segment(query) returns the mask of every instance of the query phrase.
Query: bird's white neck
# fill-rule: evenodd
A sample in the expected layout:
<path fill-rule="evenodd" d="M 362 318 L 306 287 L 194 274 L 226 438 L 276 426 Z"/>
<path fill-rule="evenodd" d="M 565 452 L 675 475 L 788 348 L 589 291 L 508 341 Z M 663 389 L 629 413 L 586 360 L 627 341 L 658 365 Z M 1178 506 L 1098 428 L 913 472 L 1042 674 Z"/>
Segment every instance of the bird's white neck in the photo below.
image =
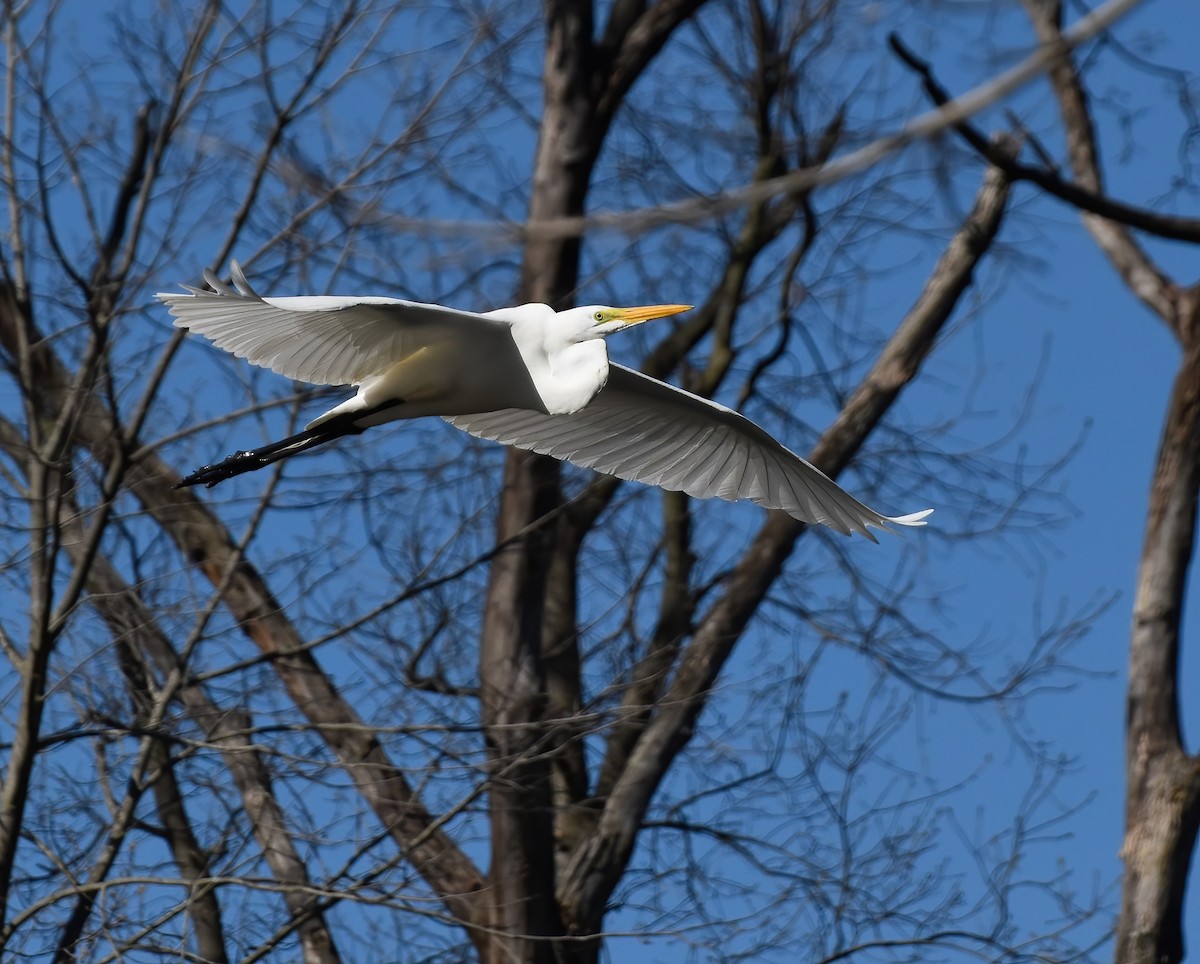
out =
<path fill-rule="evenodd" d="M 601 338 L 590 338 L 582 341 L 565 343 L 554 337 L 552 327 L 537 323 L 525 325 L 519 322 L 512 325 L 512 336 L 527 367 L 535 387 L 548 413 L 553 414 L 566 414 L 578 411 L 586 406 L 607 381 L 609 365 L 606 346 Z"/>

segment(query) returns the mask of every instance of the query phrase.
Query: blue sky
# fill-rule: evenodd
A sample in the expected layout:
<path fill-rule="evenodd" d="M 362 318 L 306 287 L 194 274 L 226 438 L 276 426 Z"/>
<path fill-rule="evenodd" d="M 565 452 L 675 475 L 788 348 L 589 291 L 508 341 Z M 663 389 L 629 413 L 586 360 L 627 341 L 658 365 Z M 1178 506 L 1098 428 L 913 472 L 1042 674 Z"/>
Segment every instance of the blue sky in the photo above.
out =
<path fill-rule="evenodd" d="M 1046 812 L 1083 805 L 1060 830 L 1066 833 L 1031 857 L 1035 865 L 1063 860 L 1083 886 L 1115 884 L 1122 826 L 1124 679 L 1132 594 L 1154 454 L 1178 353 L 1172 339 L 1115 277 L 1071 211 L 1019 186 L 994 259 L 962 306 L 974 316 L 929 361 L 933 381 L 916 386 L 903 403 L 906 418 L 933 422 L 961 414 L 964 384 L 976 383 L 972 415 L 936 444 L 966 452 L 1004 433 L 1020 413 L 1026 387 L 1038 378 L 1038 392 L 1020 433 L 1000 451 L 1007 458 L 1027 451 L 1029 463 L 1051 462 L 1079 441 L 1078 451 L 1047 484 L 1058 494 L 1055 524 L 1034 535 L 973 545 L 938 537 L 962 524 L 971 507 L 935 502 L 930 531 L 842 547 L 863 570 L 884 581 L 918 563 L 940 610 L 935 629 L 949 645 L 986 639 L 993 669 L 1019 658 L 1045 623 L 1112 593 L 1117 598 L 1070 653 L 1085 672 L 1071 689 L 1041 694 L 1028 702 L 1023 730 L 1077 761 Z M 886 754 L 920 780 L 960 777 L 968 782 L 947 805 L 947 819 L 969 834 L 999 833 L 1029 777 L 996 715 L 923 700 L 887 744 Z M 858 38 L 852 64 L 881 63 L 869 86 L 895 93 L 895 119 L 926 109 L 915 80 L 881 52 L 890 29 L 934 62 L 944 83 L 961 92 L 1027 52 L 1031 37 L 1021 13 L 1000 14 L 981 27 L 978 4 L 880 2 Z M 1107 52 L 1091 72 L 1111 192 L 1129 202 L 1194 212 L 1195 193 L 1168 193 L 1181 162 L 1179 116 L 1168 79 L 1139 72 Z M 769 727 L 779 708 L 755 708 L 751 694 L 809 653 L 812 641 L 803 628 L 779 633 L 770 608 L 731 663 L 706 724 L 743 760 L 769 756 Z M 418 236 L 393 259 L 394 288 L 370 293 L 405 295 L 483 309 L 508 301 L 515 274 L 502 264 L 472 287 L 437 262 L 462 239 L 423 242 Z M 856 294 L 844 321 L 886 331 L 916 295 L 938 250 L 936 242 L 898 233 L 872 243 L 871 258 L 891 271 Z M 1185 0 L 1151 0 L 1117 27 L 1121 40 L 1158 62 L 1194 68 L 1200 7 Z M 456 175 L 473 177 L 484 193 L 527 167 L 532 141 L 510 111 L 488 116 L 503 152 L 439 156 Z M 827 719 L 843 691 L 852 707 L 871 700 L 876 679 L 863 663 L 831 650 L 803 691 L 816 719 Z M 642 284 L 623 237 L 601 234 L 588 245 L 586 301 L 635 293 Z M 439 424 L 396 428 L 377 442 L 400 478 L 413 453 L 446 452 L 496 469 L 497 453 L 478 455 Z M 191 345 L 182 358 L 203 363 L 206 380 L 222 386 L 210 415 L 288 386 Z M 719 504 L 697 510 L 714 568 L 752 533 L 762 518 L 758 508 Z M 882 474 L 888 513 L 917 510 L 931 501 L 923 491 L 904 489 L 905 470 L 866 454 L 862 473 L 847 477 L 849 488 Z M 951 228 L 973 194 L 979 172 L 968 167 L 941 191 L 930 189 L 922 224 Z M 1195 647 L 1198 594 L 1193 580 L 1187 608 L 1182 691 L 1186 734 L 1194 747 L 1200 656 Z M 1057 150 L 1049 88 L 1039 81 L 1009 104 Z M 263 562 L 298 551 L 314 537 L 285 514 L 255 551 Z M 204 228 L 178 256 L 183 280 L 191 279 L 225 226 L 212 223 L 215 202 L 196 213 Z M 700 300 L 710 278 L 677 270 L 653 280 L 656 301 Z M 459 491 L 449 483 L 444 492 L 415 494 L 375 515 L 435 516 Z M 431 190 L 398 213 L 415 217 L 459 217 L 462 201 Z M 622 959 L 677 960 L 687 951 L 671 941 L 614 944 Z M 898 177 L 925 173 L 948 143 L 916 147 L 892 162 Z M 346 586 L 383 597 L 388 588 L 365 581 L 355 546 L 338 546 Z M 1156 242 L 1152 248 L 1185 284 L 1195 270 L 1195 250 Z M 789 579 L 817 579 L 832 550 L 818 545 L 791 562 Z M 329 649 L 334 671 L 365 686 L 378 665 Z M 281 502 L 319 488 L 303 479 L 321 463 L 313 458 L 291 468 Z M 638 204 L 644 188 L 612 178 L 604 187 L 605 205 Z M 617 360 L 634 364 L 651 336 L 632 336 L 611 346 Z M 227 434 L 207 434 L 199 445 L 251 444 L 249 420 Z M 443 24 L 430 15 L 413 34 L 415 48 L 439 40 Z M 485 547 L 492 528 L 486 508 L 461 553 Z M 649 80 L 683 101 L 694 91 L 666 72 Z M 203 496 L 237 519 L 236 487 Z M 670 157 L 698 181 L 708 174 L 698 155 Z M 295 598 L 298 617 L 318 626 L 327 611 Z M 807 398 L 801 413 L 819 431 L 829 411 Z M 843 320 L 832 311 L 801 318 L 824 332 Z M 800 451 L 812 438 L 784 418 L 787 442 Z M 519 194 L 495 199 L 506 216 L 521 217 Z M 234 635 L 223 642 L 225 658 L 244 656 L 245 641 Z M 1190 888 L 1188 918 L 1200 928 L 1200 888 Z M 823 254 L 831 272 L 848 270 L 842 251 Z M 676 777 L 667 795 L 694 785 L 695 773 Z M 1049 912 L 1026 902 L 1031 930 Z M 604 562 L 612 546 L 603 539 L 588 551 Z M 610 541 L 637 526 L 636 508 Z M 995 110 L 979 122 L 989 129 L 1004 123 Z M 599 592 L 592 604 L 600 614 L 613 600 Z M 367 513 L 349 531 L 370 535 Z M 177 449 L 181 469 L 199 449 Z M 183 393 L 171 402 L 181 412 L 192 399 Z M 214 164 L 213 197 L 225 188 Z M 743 870 L 729 863 L 719 870 L 735 879 Z M 364 260 L 389 262 L 390 247 Z M 803 375 L 811 360 L 797 357 L 793 367 Z M 174 276 L 156 279 L 155 288 L 173 287 Z M 148 326 L 165 319 L 152 307 Z M 347 458 L 363 452 L 349 441 Z"/>

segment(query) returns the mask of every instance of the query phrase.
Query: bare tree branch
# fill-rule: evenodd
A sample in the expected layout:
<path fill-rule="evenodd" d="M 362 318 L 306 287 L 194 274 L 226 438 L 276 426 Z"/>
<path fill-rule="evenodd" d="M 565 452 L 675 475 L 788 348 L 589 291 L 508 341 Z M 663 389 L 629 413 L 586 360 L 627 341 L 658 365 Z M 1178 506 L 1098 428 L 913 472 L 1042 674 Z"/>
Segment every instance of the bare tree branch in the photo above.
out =
<path fill-rule="evenodd" d="M 1084 189 L 1098 195 L 1103 193 L 1103 184 L 1087 98 L 1069 55 L 1070 45 L 1066 43 L 1060 30 L 1061 6 L 1058 0 L 1025 0 L 1025 5 L 1034 24 L 1042 49 L 1051 53 L 1049 77 L 1058 99 L 1066 133 L 1066 144 L 1076 182 Z M 1174 287 L 1122 225 L 1086 212 L 1083 216 L 1084 225 L 1133 293 L 1178 332 Z"/>
<path fill-rule="evenodd" d="M 303 920 L 300 931 L 306 964 L 332 964 L 339 960 L 333 938 L 319 912 L 312 912 L 308 872 L 287 829 L 287 820 L 271 787 L 269 774 L 250 739 L 249 719 L 242 711 L 220 709 L 197 684 L 182 683 L 175 694 L 196 723 L 219 749 L 242 795 L 243 805 L 265 860 L 281 884 L 291 885 L 282 892 L 292 914 Z M 177 653 L 136 591 L 126 583 L 103 553 L 88 561 L 83 558 L 82 515 L 75 506 L 64 523 L 65 543 L 75 565 L 87 565 L 87 586 L 92 603 L 110 629 L 121 661 L 143 711 L 147 712 L 152 669 L 142 661 L 147 658 L 162 679 L 180 678 L 186 673 L 185 660 Z M 218 961 L 217 948 L 223 949 L 219 907 L 212 892 L 202 881 L 210 876 L 209 857 L 190 831 L 182 796 L 175 781 L 164 743 L 160 738 L 152 751 L 151 769 L 158 774 L 153 784 L 163 822 L 184 878 L 194 881 L 188 912 L 197 918 L 198 941 L 203 957 Z M 0 420 L 0 443 L 11 450 L 20 445 L 20 433 L 6 420 Z"/>
<path fill-rule="evenodd" d="M 228 960 L 220 907 L 214 890 L 200 882 L 207 875 L 212 854 L 203 848 L 193 830 L 184 802 L 184 794 L 177 779 L 168 741 L 151 737 L 149 768 L 162 833 L 183 878 L 193 882 L 186 898 L 187 913 L 194 931 L 197 951 L 202 958 L 221 964 Z M 146 718 L 155 701 L 153 678 L 137 653 L 125 640 L 118 637 L 116 641 L 117 654 L 135 709 L 135 720 L 139 726 L 147 726 Z"/>
<path fill-rule="evenodd" d="M 414 222 L 404 218 L 391 219 L 396 231 L 420 226 L 424 231 L 479 239 L 487 236 L 518 237 L 532 244 L 555 239 L 578 238 L 593 231 L 616 230 L 635 235 L 663 225 L 702 223 L 755 203 L 835 183 L 867 169 L 911 144 L 931 137 L 992 106 L 1047 70 L 1059 55 L 1060 47 L 1042 45 L 1016 66 L 947 103 L 912 120 L 898 132 L 878 138 L 860 148 L 825 163 L 804 168 L 712 196 L 688 199 L 639 210 L 595 212 L 585 215 L 541 215 L 531 209 L 528 219 L 521 225 L 446 220 Z M 1060 34 L 1068 51 L 1095 37 L 1144 0 L 1108 0 Z M 1077 175 L 1076 181 L 1086 189 L 1086 181 Z"/>
<path fill-rule="evenodd" d="M 690 740 L 696 720 L 726 659 L 805 528 L 783 514 L 774 512 L 725 583 L 722 594 L 701 619 L 681 657 L 677 671 L 606 801 L 593 836 L 574 855 L 566 877 L 560 881 L 560 900 L 577 928 L 593 927 L 632 852 L 640 820 L 675 755 Z M 971 214 L 945 252 L 919 300 L 898 327 L 881 356 L 813 451 L 810 461 L 835 478 L 908 383 L 912 380 L 997 233 L 1011 188 L 1002 172 L 989 168 Z"/>
<path fill-rule="evenodd" d="M 657 0 L 651 4 L 626 2 L 614 4 L 600 50 L 606 54 L 595 66 L 595 84 L 599 94 L 596 99 L 596 115 L 603 125 L 610 123 L 630 89 L 678 27 L 702 7 L 706 0 Z"/>
<path fill-rule="evenodd" d="M 992 166 L 1001 167 L 1013 182 L 1028 181 L 1049 194 L 1078 209 L 1159 237 L 1195 243 L 1200 242 L 1200 219 L 1167 214 L 1130 205 L 1065 180 L 1052 169 L 1024 164 L 1006 154 L 970 123 L 965 120 L 954 125 L 954 130 Z M 939 107 L 951 102 L 952 97 L 936 80 L 931 66 L 916 55 L 896 34 L 889 35 L 889 44 L 900 59 L 918 74 L 929 97 Z"/>
<path fill-rule="evenodd" d="M 296 702 L 416 867 L 468 928 L 483 919 L 478 896 L 484 884 L 473 864 L 439 827 L 420 803 L 401 771 L 388 759 L 380 743 L 319 666 L 256 569 L 241 556 L 223 527 L 189 491 L 176 489 L 179 476 L 151 452 L 142 462 L 130 467 L 126 481 L 129 489 L 176 544 L 182 554 L 223 591 L 223 601 L 248 637 L 272 658 L 272 665 Z M 115 458 L 112 448 L 120 433 L 99 401 L 90 397 L 84 404 L 76 438 L 104 464 Z M 63 404 L 67 374 L 46 341 L 36 336 L 35 367 L 40 388 L 39 403 L 51 415 Z M 0 312 L 0 347 L 13 352 L 18 340 L 10 317 Z"/>

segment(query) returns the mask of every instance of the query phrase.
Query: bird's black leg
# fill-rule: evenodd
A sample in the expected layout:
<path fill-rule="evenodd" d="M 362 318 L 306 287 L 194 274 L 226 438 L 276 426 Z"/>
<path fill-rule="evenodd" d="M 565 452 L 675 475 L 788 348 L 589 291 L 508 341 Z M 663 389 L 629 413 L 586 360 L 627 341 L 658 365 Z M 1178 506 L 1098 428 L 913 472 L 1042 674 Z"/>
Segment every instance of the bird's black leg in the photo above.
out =
<path fill-rule="evenodd" d="M 402 403 L 397 400 L 378 408 L 346 413 L 312 428 L 253 450 L 235 452 L 217 464 L 203 466 L 180 481 L 175 488 L 180 488 L 200 484 L 211 487 L 229 478 L 258 469 L 312 448 L 348 435 L 361 434 L 365 429 L 354 424 L 365 416 Z"/>

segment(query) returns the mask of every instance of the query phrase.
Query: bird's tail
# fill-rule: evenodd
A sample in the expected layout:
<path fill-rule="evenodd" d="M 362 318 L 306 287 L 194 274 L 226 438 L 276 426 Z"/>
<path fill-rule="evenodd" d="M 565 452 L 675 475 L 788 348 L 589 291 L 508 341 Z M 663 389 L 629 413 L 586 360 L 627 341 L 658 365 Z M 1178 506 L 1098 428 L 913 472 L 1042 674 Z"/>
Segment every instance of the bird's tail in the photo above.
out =
<path fill-rule="evenodd" d="M 236 452 L 217 464 L 204 466 L 182 479 L 175 488 L 180 488 L 201 484 L 211 487 L 229 478 L 264 467 L 275 462 L 347 435 L 361 434 L 365 429 L 353 424 L 354 420 L 362 417 L 363 412 L 353 412 L 335 418 L 291 436 L 256 449 Z"/>

